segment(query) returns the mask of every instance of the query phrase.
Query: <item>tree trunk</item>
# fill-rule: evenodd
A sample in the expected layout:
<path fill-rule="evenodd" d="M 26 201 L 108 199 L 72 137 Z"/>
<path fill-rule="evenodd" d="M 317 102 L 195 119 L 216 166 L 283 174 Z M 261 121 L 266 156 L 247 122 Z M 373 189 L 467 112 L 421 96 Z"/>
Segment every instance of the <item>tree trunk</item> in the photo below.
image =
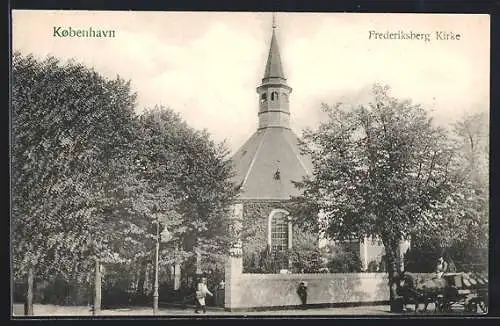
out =
<path fill-rule="evenodd" d="M 24 308 L 24 315 L 28 316 L 32 316 L 33 314 L 33 299 L 34 279 L 34 272 L 33 267 L 29 267 L 27 277 L 27 283 L 26 296 Z"/>
<path fill-rule="evenodd" d="M 98 258 L 96 256 L 95 263 L 95 271 L 94 292 L 94 298 L 93 315 L 99 315 L 101 311 L 101 278 L 100 263 Z"/>
<path fill-rule="evenodd" d="M 151 264 L 147 263 L 144 270 L 144 278 L 143 293 L 147 295 L 149 294 L 150 284 L 149 274 L 150 272 L 150 265 Z"/>
<path fill-rule="evenodd" d="M 145 278 L 146 263 L 143 261 L 142 260 L 139 264 L 138 269 L 138 278 L 136 292 L 137 290 L 136 295 L 141 296 L 144 294 Z"/>
<path fill-rule="evenodd" d="M 199 276 L 202 274 L 201 257 L 201 255 L 197 248 L 195 251 L 196 255 L 196 275 Z"/>
<path fill-rule="evenodd" d="M 395 241 L 394 239 L 388 239 L 390 240 L 383 241 L 385 249 L 386 255 L 387 269 L 388 275 L 390 308 L 391 312 L 402 312 L 403 304 L 402 306 L 402 301 L 397 292 L 399 285 L 400 268 L 399 259 L 399 241 Z"/>

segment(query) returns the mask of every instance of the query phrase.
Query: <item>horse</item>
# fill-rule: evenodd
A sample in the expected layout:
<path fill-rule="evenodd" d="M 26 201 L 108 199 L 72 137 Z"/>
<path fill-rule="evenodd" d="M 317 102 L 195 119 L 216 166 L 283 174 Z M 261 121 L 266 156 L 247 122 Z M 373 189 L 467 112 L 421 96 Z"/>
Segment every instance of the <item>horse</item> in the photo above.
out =
<path fill-rule="evenodd" d="M 399 279 L 398 295 L 403 298 L 403 306 L 404 310 L 407 310 L 407 304 L 415 304 L 415 312 L 417 312 L 420 304 L 423 303 L 424 307 L 423 312 L 427 311 L 428 306 L 430 303 L 434 303 L 436 312 L 440 299 L 444 293 L 447 286 L 446 280 L 438 277 L 423 276 L 407 272 L 401 272 Z"/>

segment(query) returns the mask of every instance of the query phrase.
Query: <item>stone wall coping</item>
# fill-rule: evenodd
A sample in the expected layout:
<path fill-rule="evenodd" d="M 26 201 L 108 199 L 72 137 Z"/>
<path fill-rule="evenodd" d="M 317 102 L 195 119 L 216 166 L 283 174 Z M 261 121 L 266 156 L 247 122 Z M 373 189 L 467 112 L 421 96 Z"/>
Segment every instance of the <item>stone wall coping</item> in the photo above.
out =
<path fill-rule="evenodd" d="M 351 278 L 365 279 L 376 278 L 387 278 L 387 273 L 383 272 L 371 272 L 367 273 L 320 273 L 288 274 L 267 274 L 245 273 L 240 274 L 238 278 L 251 280 L 258 279 L 295 279 L 299 280 L 306 279 L 328 279 Z M 411 273 L 417 275 L 428 275 L 433 273 Z"/>
<path fill-rule="evenodd" d="M 295 279 L 299 280 L 304 279 L 327 279 L 350 278 L 387 278 L 387 273 L 315 273 L 293 274 L 262 274 L 244 273 L 238 276 L 243 279 Z"/>

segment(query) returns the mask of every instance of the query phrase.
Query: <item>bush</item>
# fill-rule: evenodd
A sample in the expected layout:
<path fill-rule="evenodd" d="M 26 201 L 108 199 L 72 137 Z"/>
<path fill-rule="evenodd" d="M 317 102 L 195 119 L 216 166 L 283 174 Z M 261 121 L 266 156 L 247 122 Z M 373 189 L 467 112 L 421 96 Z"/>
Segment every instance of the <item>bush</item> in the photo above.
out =
<path fill-rule="evenodd" d="M 380 262 L 376 261 L 377 260 L 373 260 L 369 262 L 367 268 L 367 272 L 379 272 L 380 270 Z"/>
<path fill-rule="evenodd" d="M 356 253 L 342 250 L 337 250 L 337 251 L 327 264 L 328 269 L 332 273 L 348 273 L 361 272 L 362 268 L 362 263 L 359 257 Z"/>
<path fill-rule="evenodd" d="M 291 255 L 292 265 L 294 272 L 301 273 L 319 273 L 325 270 L 325 265 L 323 261 L 321 253 L 319 249 L 315 250 L 305 251 L 296 250 L 292 250 Z"/>
<path fill-rule="evenodd" d="M 419 272 L 423 273 L 434 272 L 436 267 L 436 262 L 441 254 L 448 263 L 449 268 L 455 266 L 456 272 L 487 272 L 488 268 L 488 248 L 471 248 L 466 241 L 461 243 L 457 243 L 452 246 L 443 249 L 436 243 L 429 242 L 423 243 L 416 243 L 405 255 L 405 269 L 410 272 Z"/>
<path fill-rule="evenodd" d="M 243 260 L 243 267 L 244 273 L 262 273 L 266 274 L 279 273 L 281 269 L 288 269 L 288 262 L 292 255 L 289 251 L 284 252 L 272 253 L 268 245 L 261 252 L 247 253 L 246 256 Z"/>
<path fill-rule="evenodd" d="M 435 271 L 436 266 L 436 262 L 439 257 L 439 250 L 430 246 L 417 246 L 410 248 L 406 253 L 404 257 L 405 263 L 405 270 L 409 272 L 418 273 L 430 273 Z"/>

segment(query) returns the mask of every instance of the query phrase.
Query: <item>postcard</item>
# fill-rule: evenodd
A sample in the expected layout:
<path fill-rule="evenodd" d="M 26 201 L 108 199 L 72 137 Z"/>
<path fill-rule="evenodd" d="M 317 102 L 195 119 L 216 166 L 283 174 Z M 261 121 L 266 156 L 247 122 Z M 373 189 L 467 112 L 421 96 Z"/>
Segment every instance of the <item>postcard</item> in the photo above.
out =
<path fill-rule="evenodd" d="M 11 131 L 12 193 L 11 228 L 12 312 L 13 316 L 241 316 L 348 316 L 482 315 L 488 312 L 490 17 L 482 14 L 441 14 L 349 13 L 12 10 Z"/>

